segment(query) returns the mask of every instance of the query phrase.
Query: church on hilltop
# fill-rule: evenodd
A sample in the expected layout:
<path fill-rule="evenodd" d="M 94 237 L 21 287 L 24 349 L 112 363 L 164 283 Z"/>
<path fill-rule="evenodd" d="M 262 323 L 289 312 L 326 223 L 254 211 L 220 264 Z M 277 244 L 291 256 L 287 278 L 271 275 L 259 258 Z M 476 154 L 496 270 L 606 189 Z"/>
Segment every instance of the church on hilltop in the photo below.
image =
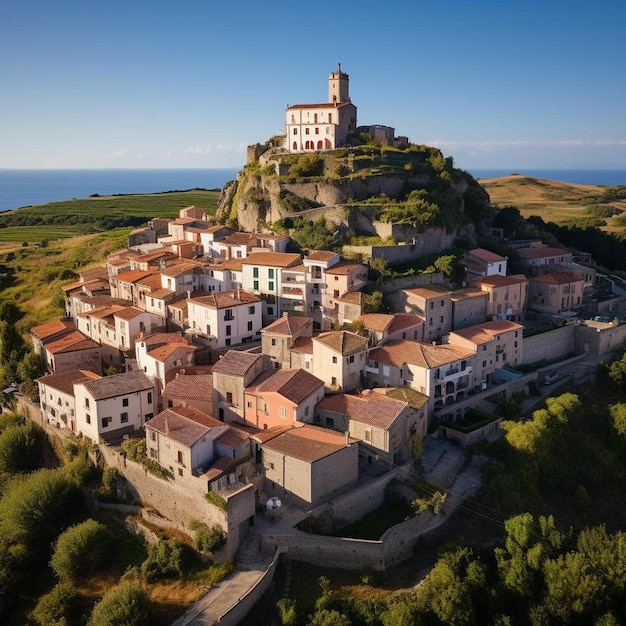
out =
<path fill-rule="evenodd" d="M 332 150 L 346 145 L 350 135 L 357 133 L 367 133 L 377 138 L 384 145 L 393 145 L 395 129 L 384 125 L 357 126 L 357 108 L 351 101 L 349 93 L 349 75 L 341 71 L 341 64 L 338 64 L 337 70 L 330 73 L 328 80 L 328 102 L 313 104 L 300 104 L 288 106 L 285 113 L 285 148 L 291 153 L 302 153 Z"/>

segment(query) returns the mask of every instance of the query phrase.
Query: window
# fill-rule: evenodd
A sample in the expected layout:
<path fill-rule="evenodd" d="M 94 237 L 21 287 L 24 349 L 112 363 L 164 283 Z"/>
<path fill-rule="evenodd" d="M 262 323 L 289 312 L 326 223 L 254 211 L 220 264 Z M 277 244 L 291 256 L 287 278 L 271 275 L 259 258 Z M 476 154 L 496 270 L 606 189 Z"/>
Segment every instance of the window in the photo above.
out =
<path fill-rule="evenodd" d="M 309 415 L 309 406 L 307 406 L 309 405 L 305 406 L 304 415 L 307 416 Z"/>
<path fill-rule="evenodd" d="M 348 358 L 348 362 L 350 363 L 354 363 L 355 359 L 354 355 L 352 355 Z"/>
<path fill-rule="evenodd" d="M 326 426 L 333 428 L 334 426 L 334 419 L 329 417 L 327 417 L 326 420 Z"/>
<path fill-rule="evenodd" d="M 149 452 L 150 458 L 155 459 L 157 459 L 158 458 L 157 451 L 155 448 L 150 448 Z"/>
<path fill-rule="evenodd" d="M 273 268 L 269 268 L 268 271 L 268 279 L 274 279 L 274 270 Z"/>
<path fill-rule="evenodd" d="M 274 470 L 274 463 L 270 462 L 269 464 L 269 468 L 272 470 Z"/>
<path fill-rule="evenodd" d="M 269 281 L 268 284 L 268 289 L 269 291 L 273 291 L 274 289 L 274 283 L 273 281 Z"/>
<path fill-rule="evenodd" d="M 308 135 L 309 133 L 309 128 L 305 128 L 305 134 Z"/>
<path fill-rule="evenodd" d="M 334 278 L 335 281 L 338 281 L 339 279 L 338 275 L 337 277 L 336 275 Z"/>
<path fill-rule="evenodd" d="M 122 412 L 120 415 L 120 419 L 121 423 L 127 423 L 129 418 L 128 416 L 128 412 Z M 109 420 L 112 418 L 105 418 Z"/>
<path fill-rule="evenodd" d="M 252 408 L 253 406 L 253 405 L 252 401 L 247 401 L 247 408 Z"/>
<path fill-rule="evenodd" d="M 271 346 L 276 346 L 276 339 L 272 338 L 271 341 Z"/>
<path fill-rule="evenodd" d="M 258 278 L 259 276 L 259 268 L 257 267 L 253 267 L 253 278 Z"/>
<path fill-rule="evenodd" d="M 297 128 L 294 128 L 293 131 L 293 135 L 297 135 Z"/>
<path fill-rule="evenodd" d="M 86 422 L 87 424 L 91 424 L 91 419 L 89 414 L 86 414 Z M 52 411 L 52 415 L 54 416 L 54 411 Z"/>
<path fill-rule="evenodd" d="M 371 432 L 368 428 L 365 432 L 365 441 L 367 442 L 371 442 Z"/>
<path fill-rule="evenodd" d="M 269 408 L 267 403 L 265 401 L 264 406 L 264 411 L 266 414 L 269 413 Z"/>
<path fill-rule="evenodd" d="M 335 356 L 333 356 L 332 359 L 333 364 L 336 364 L 337 362 L 337 357 Z"/>
<path fill-rule="evenodd" d="M 255 306 L 253 305 L 248 307 L 248 313 L 251 315 L 255 314 Z"/>
<path fill-rule="evenodd" d="M 247 324 L 247 329 L 248 331 L 252 331 L 253 329 L 253 322 L 251 321 L 250 320 Z"/>
<path fill-rule="evenodd" d="M 179 450 L 177 453 L 177 461 L 179 464 L 183 464 L 183 452 Z"/>
<path fill-rule="evenodd" d="M 486 367 L 487 363 L 487 361 L 485 360 L 482 361 L 482 366 L 483 368 Z"/>
<path fill-rule="evenodd" d="M 152 392 L 148 392 L 147 397 L 147 402 L 148 404 L 152 404 Z"/>
<path fill-rule="evenodd" d="M 151 431 L 151 439 L 152 441 L 156 441 L 156 433 L 155 431 Z"/>
<path fill-rule="evenodd" d="M 85 398 L 85 406 L 86 408 L 90 408 L 89 398 Z M 59 399 L 59 403 L 60 405 L 60 401 Z"/>
<path fill-rule="evenodd" d="M 225 344 L 226 346 L 230 346 L 231 344 L 231 340 L 230 338 L 226 338 L 225 340 Z"/>
<path fill-rule="evenodd" d="M 233 397 L 232 392 L 227 392 L 226 395 L 226 401 L 228 404 L 232 404 Z"/>
<path fill-rule="evenodd" d="M 153 418 L 154 416 L 154 414 L 152 413 L 146 413 L 144 417 L 144 421 L 147 421 Z M 171 404 L 170 405 L 171 407 Z"/>
<path fill-rule="evenodd" d="M 111 417 L 105 417 L 101 419 L 102 428 L 107 428 L 111 419 Z"/>
<path fill-rule="evenodd" d="M 124 407 L 128 407 L 129 405 L 129 399 L 127 398 L 123 398 L 122 401 L 122 406 Z"/>
<path fill-rule="evenodd" d="M 287 414 L 287 412 L 286 408 L 282 407 L 280 407 L 279 410 L 279 414 L 281 418 L 286 418 Z"/>
<path fill-rule="evenodd" d="M 332 377 L 331 380 L 331 384 L 332 386 L 336 386 L 337 385 L 337 381 L 336 377 Z"/>
<path fill-rule="evenodd" d="M 273 307 L 267 307 L 267 314 L 271 316 L 272 315 L 274 314 L 273 311 L 274 310 Z"/>
<path fill-rule="evenodd" d="M 253 290 L 259 290 L 259 282 L 258 280 L 254 280 L 253 283 Z"/>
<path fill-rule="evenodd" d="M 231 325 L 226 325 L 226 331 L 225 329 L 226 336 L 230 336 L 231 334 Z"/>
<path fill-rule="evenodd" d="M 178 470 L 178 475 L 182 477 L 183 475 L 183 470 L 184 469 L 180 468 Z"/>

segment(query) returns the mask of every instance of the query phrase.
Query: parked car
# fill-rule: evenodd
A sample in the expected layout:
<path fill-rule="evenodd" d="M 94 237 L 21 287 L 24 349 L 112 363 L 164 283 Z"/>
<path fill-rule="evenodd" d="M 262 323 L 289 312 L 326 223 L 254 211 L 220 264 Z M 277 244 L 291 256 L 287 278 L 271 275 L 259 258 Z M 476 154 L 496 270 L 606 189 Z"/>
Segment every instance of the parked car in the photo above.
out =
<path fill-rule="evenodd" d="M 551 370 L 548 374 L 544 379 L 543 383 L 544 385 L 548 385 L 554 383 L 559 377 L 559 372 L 555 370 Z"/>

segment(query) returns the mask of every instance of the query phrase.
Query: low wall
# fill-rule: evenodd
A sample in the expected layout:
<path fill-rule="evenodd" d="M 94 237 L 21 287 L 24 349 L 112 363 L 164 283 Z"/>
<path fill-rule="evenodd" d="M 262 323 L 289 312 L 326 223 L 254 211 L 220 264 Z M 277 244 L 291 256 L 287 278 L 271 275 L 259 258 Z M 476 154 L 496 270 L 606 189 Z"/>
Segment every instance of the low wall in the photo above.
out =
<path fill-rule="evenodd" d="M 226 612 L 219 617 L 216 623 L 222 626 L 237 626 L 240 622 L 253 608 L 270 586 L 279 563 L 280 556 L 283 551 L 277 550 L 269 567 L 262 575 L 256 584 Z"/>
<path fill-rule="evenodd" d="M 626 324 L 613 325 L 615 326 L 596 327 L 589 325 L 581 325 L 575 326 L 575 348 L 577 352 L 588 352 L 594 356 L 600 356 L 605 354 L 618 347 L 626 342 Z"/>

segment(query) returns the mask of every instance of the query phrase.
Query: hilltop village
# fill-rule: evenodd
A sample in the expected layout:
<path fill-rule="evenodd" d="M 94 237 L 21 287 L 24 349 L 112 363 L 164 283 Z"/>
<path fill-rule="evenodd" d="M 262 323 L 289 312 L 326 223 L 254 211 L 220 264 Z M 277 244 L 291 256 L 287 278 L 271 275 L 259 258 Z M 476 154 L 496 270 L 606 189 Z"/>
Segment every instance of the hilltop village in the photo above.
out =
<path fill-rule="evenodd" d="M 78 281 L 63 287 L 67 315 L 29 330 L 35 350 L 45 361 L 50 372 L 37 380 L 42 418 L 50 425 L 98 444 L 106 463 L 118 467 L 128 482 L 124 498 L 156 508 L 162 517 L 184 529 L 192 517 L 222 525 L 228 536 L 226 556 L 233 557 L 252 533 L 256 516 L 286 505 L 305 516 L 325 512 L 349 523 L 380 505 L 386 486 L 398 468 L 418 462 L 425 438 L 441 438 L 465 446 L 498 433 L 502 401 L 536 392 L 543 384 L 555 382 L 551 364 L 585 354 L 600 356 L 626 340 L 626 326 L 618 322 L 625 300 L 608 277 L 599 275 L 588 258 L 537 240 L 508 240 L 524 263 L 524 273 L 510 273 L 508 257 L 477 246 L 466 251 L 462 287 L 456 288 L 438 271 L 382 286 L 371 278 L 370 259 L 347 258 L 330 250 L 293 251 L 291 236 L 266 230 L 244 232 L 214 220 L 202 209 L 190 205 L 174 219 L 156 218 L 130 234 L 127 247 L 109 254 L 105 265 L 80 272 Z M 361 130 L 387 146 L 399 142 L 390 126 L 356 127 L 356 108 L 349 99 L 347 75 L 339 68 L 329 76 L 329 102 L 287 107 L 284 143 L 271 154 L 331 151 L 344 145 L 351 133 Z M 282 539 L 272 532 L 260 547 L 287 547 L 303 559 L 328 565 L 384 569 L 406 557 L 420 535 L 412 526 L 379 552 L 325 548 L 321 537 L 309 544 L 292 533 Z M 376 248 L 376 255 L 396 259 L 400 251 L 414 257 L 436 239 L 429 230 L 404 228 L 402 245 Z M 163 470 L 155 476 L 121 452 L 120 443 L 133 438 L 144 438 L 147 458 Z"/>

